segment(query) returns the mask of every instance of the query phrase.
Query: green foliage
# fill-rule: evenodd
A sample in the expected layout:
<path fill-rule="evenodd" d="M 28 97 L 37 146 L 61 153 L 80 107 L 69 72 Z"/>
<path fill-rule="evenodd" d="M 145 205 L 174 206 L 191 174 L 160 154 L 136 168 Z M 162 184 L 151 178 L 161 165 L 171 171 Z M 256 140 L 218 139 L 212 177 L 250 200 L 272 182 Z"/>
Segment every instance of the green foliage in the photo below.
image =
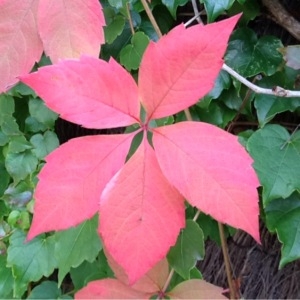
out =
<path fill-rule="evenodd" d="M 264 128 L 257 131 L 250 137 L 247 144 L 247 148 L 249 152 L 254 159 L 254 167 L 258 175 L 263 188 L 263 192 L 262 196 L 264 207 L 271 201 L 278 198 L 286 198 L 292 194 L 295 190 L 300 190 L 300 130 L 291 136 L 286 129 L 278 125 L 266 125 Z"/>
<path fill-rule="evenodd" d="M 181 277 L 185 279 L 190 279 L 190 272 L 192 268 L 196 265 L 197 261 L 203 259 L 205 251 L 204 246 L 204 242 L 203 233 L 201 229 L 197 223 L 191 220 L 187 220 L 185 229 L 183 229 L 178 238 L 175 246 L 171 248 L 167 257 L 170 264 Z"/>

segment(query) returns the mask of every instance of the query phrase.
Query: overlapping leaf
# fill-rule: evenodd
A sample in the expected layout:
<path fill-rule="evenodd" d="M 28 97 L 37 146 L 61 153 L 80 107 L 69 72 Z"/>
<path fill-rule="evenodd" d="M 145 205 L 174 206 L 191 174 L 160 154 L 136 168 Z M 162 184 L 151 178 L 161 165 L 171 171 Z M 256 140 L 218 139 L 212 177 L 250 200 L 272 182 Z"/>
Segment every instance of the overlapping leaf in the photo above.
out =
<path fill-rule="evenodd" d="M 29 73 L 35 62 L 39 60 L 44 49 L 53 62 L 57 62 L 59 58 L 78 58 L 80 55 L 85 54 L 97 57 L 99 56 L 100 46 L 104 41 L 104 35 L 102 27 L 104 24 L 104 18 L 99 0 L 88 0 L 84 1 L 78 0 L 17 0 L 13 1 L 7 0 L 0 1 L 0 25 L 1 29 L 0 36 L 0 93 L 7 91 L 9 88 L 18 82 L 18 77 Z"/>
<path fill-rule="evenodd" d="M 88 136 L 71 140 L 64 144 L 49 155 L 46 159 L 47 163 L 39 175 L 39 183 L 36 189 L 35 194 L 36 203 L 34 210 L 34 216 L 31 228 L 28 234 L 28 240 L 43 232 L 66 229 L 92 217 L 98 210 L 98 205 L 101 193 L 106 184 L 121 167 L 124 163 L 133 135 L 116 135 L 102 136 Z"/>
<path fill-rule="evenodd" d="M 215 80 L 220 70 L 223 63 L 222 57 L 226 49 L 227 44 L 227 40 L 239 17 L 239 15 L 221 22 L 212 24 L 205 26 L 198 25 L 185 29 L 183 25 L 177 26 L 166 35 L 161 38 L 157 43 L 151 42 L 150 43 L 144 54 L 139 73 L 139 85 L 140 99 L 148 114 L 148 119 L 154 119 L 164 117 L 178 112 L 194 104 L 202 97 L 212 89 Z"/>
<path fill-rule="evenodd" d="M 51 109 L 61 114 L 61 117 L 69 121 L 74 122 L 89 128 L 102 128 L 126 126 L 138 122 L 139 118 L 139 106 L 137 92 L 137 87 L 132 77 L 119 65 L 112 58 L 108 63 L 104 61 L 90 57 L 83 57 L 78 61 L 66 60 L 56 65 L 41 68 L 38 72 L 22 77 L 22 81 L 35 90 Z"/>
<path fill-rule="evenodd" d="M 103 26 L 105 25 L 104 16 L 98 0 L 58 0 L 52 1 L 46 0 L 42 0 L 39 5 L 38 16 L 38 23 L 39 33 L 42 40 L 45 52 L 50 57 L 52 62 L 55 63 L 60 59 L 71 58 L 78 58 L 83 54 L 95 57 L 99 57 L 100 45 L 104 43 L 104 37 Z"/>
<path fill-rule="evenodd" d="M 29 72 L 36 61 L 40 59 L 43 49 L 41 41 L 37 31 L 37 22 L 36 18 L 38 8 L 39 0 L 17 0 L 13 1 L 9 0 L 2 0 L 0 3 L 0 26 L 1 30 L 0 37 L 0 93 L 7 91 L 11 86 L 18 82 L 17 77 L 25 74 Z"/>
<path fill-rule="evenodd" d="M 184 204 L 182 196 L 171 186 L 161 172 L 159 167 L 153 150 L 145 138 L 138 150 L 120 171 L 114 177 L 109 183 L 101 196 L 100 205 L 100 232 L 107 250 L 113 257 L 116 262 L 124 269 L 128 276 L 130 284 L 134 283 L 150 269 L 160 260 L 165 257 L 171 245 L 175 244 L 179 231 L 184 225 Z"/>
<path fill-rule="evenodd" d="M 188 122 L 183 122 L 154 129 L 153 142 L 159 164 L 165 176 L 185 197 L 192 204 L 202 211 L 212 216 L 219 221 L 244 230 L 251 234 L 259 242 L 258 217 L 258 198 L 256 189 L 259 185 L 256 175 L 251 166 L 252 160 L 238 141 L 236 137 L 212 125 L 204 123 Z M 176 172 L 174 172 L 174 162 L 176 162 Z"/>

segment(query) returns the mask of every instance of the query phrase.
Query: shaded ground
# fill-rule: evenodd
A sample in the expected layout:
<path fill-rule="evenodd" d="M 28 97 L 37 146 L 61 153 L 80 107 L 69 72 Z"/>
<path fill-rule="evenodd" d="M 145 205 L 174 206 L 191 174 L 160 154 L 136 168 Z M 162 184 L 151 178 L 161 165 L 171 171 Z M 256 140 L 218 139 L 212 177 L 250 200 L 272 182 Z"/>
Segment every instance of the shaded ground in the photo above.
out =
<path fill-rule="evenodd" d="M 240 294 L 241 298 L 248 299 L 300 299 L 300 260 L 286 265 L 283 269 L 278 270 L 280 255 L 281 245 L 276 236 L 271 234 L 263 227 L 261 230 L 261 235 L 262 245 L 258 245 L 250 236 L 243 232 L 238 232 L 233 239 L 228 241 L 229 251 L 232 266 L 233 276 L 237 281 L 240 286 Z M 223 287 L 227 289 L 228 287 L 221 248 L 213 242 L 209 241 L 206 245 L 206 255 L 204 261 L 198 263 L 205 280 Z"/>

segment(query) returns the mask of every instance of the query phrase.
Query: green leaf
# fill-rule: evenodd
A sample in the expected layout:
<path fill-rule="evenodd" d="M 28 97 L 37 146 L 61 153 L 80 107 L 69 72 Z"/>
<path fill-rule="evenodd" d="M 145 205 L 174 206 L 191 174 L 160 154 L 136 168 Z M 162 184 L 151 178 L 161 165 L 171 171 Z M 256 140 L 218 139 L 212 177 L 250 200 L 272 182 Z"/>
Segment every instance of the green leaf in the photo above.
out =
<path fill-rule="evenodd" d="M 104 27 L 105 39 L 108 44 L 111 44 L 122 32 L 124 28 L 125 24 L 125 19 L 124 17 L 120 15 L 117 15 Z"/>
<path fill-rule="evenodd" d="M 178 6 L 183 6 L 189 1 L 187 0 L 162 0 L 162 2 L 168 9 L 174 19 L 176 19 L 176 15 Z"/>
<path fill-rule="evenodd" d="M 38 160 L 36 156 L 29 150 L 19 153 L 8 153 L 6 157 L 5 162 L 6 168 L 8 172 L 13 178 L 15 183 L 18 183 L 19 181 L 24 179 L 30 174 L 36 170 L 38 164 Z"/>
<path fill-rule="evenodd" d="M 286 65 L 296 70 L 299 70 L 300 68 L 300 45 L 292 45 L 294 46 L 290 46 L 283 48 L 281 48 L 280 51 L 284 56 L 284 60 L 286 61 Z"/>
<path fill-rule="evenodd" d="M 10 115 L 4 115 L 1 117 L 2 121 L 2 122 L 0 121 L 1 128 L 3 133 L 8 136 L 19 135 L 21 134 L 19 127 L 14 117 Z"/>
<path fill-rule="evenodd" d="M 233 3 L 232 7 L 228 10 L 228 14 L 231 16 L 235 15 L 242 12 L 242 15 L 239 21 L 239 24 L 243 25 L 247 25 L 247 24 L 250 20 L 254 20 L 261 12 L 261 8 L 260 3 L 256 0 L 238 0 Z"/>
<path fill-rule="evenodd" d="M 14 281 L 11 268 L 6 267 L 6 256 L 0 255 L 0 298 L 4 299 L 11 298 L 12 296 L 13 285 Z"/>
<path fill-rule="evenodd" d="M 298 193 L 294 193 L 289 197 L 285 199 L 277 199 L 273 201 L 266 206 L 265 211 L 267 223 L 269 230 L 277 232 L 279 240 L 283 244 L 282 248 L 281 259 L 279 264 L 279 268 L 284 267 L 287 263 L 291 262 L 300 258 L 300 196 Z"/>
<path fill-rule="evenodd" d="M 41 284 L 33 288 L 33 289 L 27 299 L 61 299 L 62 294 L 61 290 L 58 286 L 57 282 L 51 281 L 43 281 Z M 71 297 L 68 299 L 72 299 Z"/>
<path fill-rule="evenodd" d="M 120 60 L 121 64 L 125 66 L 127 70 L 131 71 L 132 70 L 136 70 L 138 69 L 144 52 L 149 43 L 149 38 L 142 32 L 138 32 L 133 35 L 133 36 L 131 40 L 131 44 L 124 47 L 121 51 L 120 56 Z"/>
<path fill-rule="evenodd" d="M 0 179 L 1 177 L 0 184 L 0 197 L 1 197 L 7 188 L 8 185 L 10 180 L 10 175 L 8 174 L 6 169 L 3 163 L 0 160 Z"/>
<path fill-rule="evenodd" d="M 225 58 L 226 63 L 244 77 L 250 77 L 258 74 L 263 73 L 269 76 L 275 73 L 282 62 L 282 56 L 278 50 L 282 45 L 280 40 L 272 36 L 264 36 L 258 40 L 256 35 L 250 28 L 239 28 L 231 36 L 230 42 L 229 42 Z"/>
<path fill-rule="evenodd" d="M 36 134 L 31 137 L 30 141 L 34 147 L 32 151 L 35 155 L 37 158 L 42 159 L 51 152 L 59 146 L 59 141 L 56 134 L 54 132 L 50 131 L 46 131 L 43 135 L 41 134 Z"/>
<path fill-rule="evenodd" d="M 206 0 L 202 0 L 199 2 L 204 3 L 204 4 L 206 12 L 207 12 L 208 20 L 209 23 L 214 22 L 216 18 L 226 10 L 230 8 L 235 0 L 220 0 L 216 1 Z"/>
<path fill-rule="evenodd" d="M 291 136 L 286 129 L 278 125 L 266 125 L 264 128 L 257 131 L 250 137 L 247 144 L 247 148 L 254 161 L 253 165 L 256 171 L 263 189 L 262 197 L 264 206 L 265 206 L 272 200 L 279 198 L 285 198 L 291 195 L 295 191 L 300 189 L 300 130 Z"/>
<path fill-rule="evenodd" d="M 12 184 L 5 190 L 3 198 L 12 208 L 21 208 L 25 207 L 28 202 L 32 199 L 32 190 L 33 188 L 31 184 L 29 184 L 25 181 L 22 181 L 16 185 Z"/>
<path fill-rule="evenodd" d="M 29 242 L 25 241 L 26 237 L 24 231 L 16 230 L 10 238 L 10 245 L 8 249 L 7 265 L 12 268 L 15 280 L 14 293 L 14 297 L 20 298 L 26 289 L 29 282 L 37 281 L 44 276 L 49 276 L 57 266 L 57 264 L 53 254 L 55 242 L 53 236 L 46 238 L 43 234 Z"/>
<path fill-rule="evenodd" d="M 113 278 L 114 274 L 110 268 L 107 262 L 107 260 L 105 256 L 103 251 L 101 251 L 99 255 L 95 261 L 91 263 L 91 262 L 84 261 L 81 265 L 76 268 L 72 268 L 70 272 L 71 278 L 76 290 L 78 290 L 85 286 L 89 282 L 94 280 L 108 278 L 108 277 Z"/>
<path fill-rule="evenodd" d="M 47 130 L 48 128 L 46 125 L 38 121 L 37 119 L 30 116 L 28 116 L 25 120 L 25 131 L 27 132 L 31 132 L 35 133 L 43 131 L 41 132 L 43 132 Z"/>
<path fill-rule="evenodd" d="M 287 111 L 294 111 L 300 107 L 300 98 L 289 98 L 287 102 L 287 98 L 270 95 L 256 94 L 255 97 L 254 105 L 257 111 L 257 115 L 260 127 L 264 126 L 270 121 L 278 114 Z M 258 85 L 262 87 L 269 88 L 273 87 L 278 85 L 286 89 L 293 89 L 296 79 L 297 81 L 298 72 L 288 68 L 286 68 L 280 72 L 275 73 L 273 76 L 263 78 L 263 79 L 258 82 Z"/>
<path fill-rule="evenodd" d="M 300 98 L 288 98 L 287 102 L 287 98 L 269 95 L 257 94 L 255 97 L 255 101 L 254 103 L 257 113 L 258 120 L 260 127 L 263 127 L 269 122 L 278 114 L 287 111 L 294 111 L 300 107 Z"/>
<path fill-rule="evenodd" d="M 196 265 L 197 261 L 203 259 L 205 251 L 204 246 L 204 240 L 203 233 L 201 229 L 197 223 L 191 220 L 187 220 L 185 229 L 182 230 L 180 234 L 174 247 L 171 248 L 167 256 L 170 266 L 174 268 L 177 273 L 185 279 L 189 279 L 190 275 L 190 270 Z"/>
<path fill-rule="evenodd" d="M 32 146 L 26 139 L 23 135 L 19 136 L 14 136 L 12 137 L 8 147 L 8 152 L 13 153 L 19 153 L 32 148 Z"/>
<path fill-rule="evenodd" d="M 35 98 L 31 98 L 29 102 L 29 111 L 30 115 L 40 122 L 47 126 L 47 128 L 53 128 L 55 122 L 58 117 L 58 115 L 45 106 L 44 102 L 39 99 Z"/>
<path fill-rule="evenodd" d="M 1 117 L 4 115 L 12 115 L 14 112 L 15 108 L 14 101 L 13 97 L 9 96 L 5 94 L 0 94 L 0 124 L 1 122 Z"/>
<path fill-rule="evenodd" d="M 62 281 L 66 274 L 70 271 L 71 267 L 75 268 L 79 266 L 83 261 L 93 262 L 96 258 L 99 252 L 102 248 L 98 233 L 97 234 L 98 219 L 96 215 L 92 219 L 85 221 L 79 225 L 66 230 L 55 233 L 55 250 L 54 254 L 58 262 L 59 267 L 58 280 L 60 285 Z"/>
<path fill-rule="evenodd" d="M 6 145 L 9 141 L 9 137 L 6 135 L 1 131 L 0 132 L 0 146 L 2 146 Z"/>

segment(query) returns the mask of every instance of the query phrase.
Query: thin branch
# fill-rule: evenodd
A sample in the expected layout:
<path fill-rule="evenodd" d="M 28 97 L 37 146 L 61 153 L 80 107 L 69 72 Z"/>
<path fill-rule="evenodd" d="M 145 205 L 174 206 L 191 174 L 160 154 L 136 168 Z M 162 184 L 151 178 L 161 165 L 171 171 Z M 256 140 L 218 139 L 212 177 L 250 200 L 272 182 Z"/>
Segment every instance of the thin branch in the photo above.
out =
<path fill-rule="evenodd" d="M 223 63 L 222 69 L 226 71 L 235 78 L 249 88 L 256 93 L 260 94 L 264 94 L 276 96 L 289 98 L 292 97 L 300 97 L 300 91 L 295 91 L 287 90 L 279 86 L 275 86 L 270 89 L 260 87 L 252 83 L 243 77 L 227 65 Z"/>
<path fill-rule="evenodd" d="M 234 287 L 232 278 L 231 269 L 230 260 L 228 252 L 228 247 L 226 241 L 223 224 L 219 222 L 218 223 L 219 233 L 221 241 L 221 246 L 223 254 L 224 261 L 226 273 L 227 280 L 228 282 L 230 297 L 230 299 L 236 299 L 236 292 Z"/>
<path fill-rule="evenodd" d="M 192 0 L 192 3 L 194 14 L 198 23 L 201 24 L 203 24 L 202 19 L 201 21 L 200 15 L 197 4 L 196 0 Z"/>
<path fill-rule="evenodd" d="M 130 5 L 128 1 L 126 4 L 126 9 L 128 17 L 128 19 L 132 35 L 134 35 L 135 32 L 133 24 L 131 15 L 130 10 Z"/>
<path fill-rule="evenodd" d="M 154 28 L 154 29 L 160 39 L 162 36 L 162 34 L 158 25 L 155 19 L 149 6 L 147 2 L 147 0 L 141 0 L 143 6 L 149 19 L 151 23 Z"/>

